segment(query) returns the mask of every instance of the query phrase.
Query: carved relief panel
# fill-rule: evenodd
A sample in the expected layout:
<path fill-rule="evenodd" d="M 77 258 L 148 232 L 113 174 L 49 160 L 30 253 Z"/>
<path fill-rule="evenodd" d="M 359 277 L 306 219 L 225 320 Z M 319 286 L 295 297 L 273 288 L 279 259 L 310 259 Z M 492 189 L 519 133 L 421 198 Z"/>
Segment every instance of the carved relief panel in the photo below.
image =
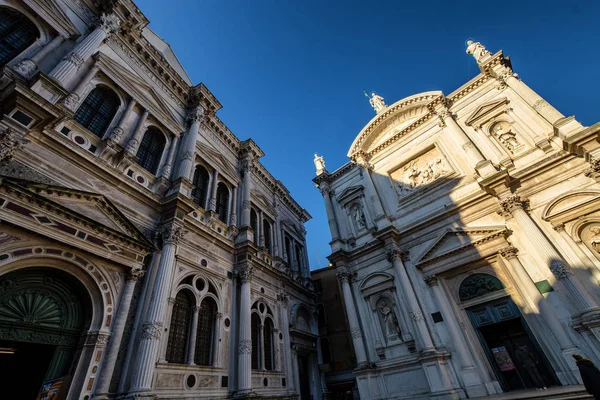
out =
<path fill-rule="evenodd" d="M 418 189 L 432 183 L 441 178 L 452 174 L 454 170 L 445 157 L 437 147 L 434 147 L 424 153 L 403 164 L 397 169 L 390 173 L 390 175 L 399 198 L 401 199 L 411 194 Z"/>

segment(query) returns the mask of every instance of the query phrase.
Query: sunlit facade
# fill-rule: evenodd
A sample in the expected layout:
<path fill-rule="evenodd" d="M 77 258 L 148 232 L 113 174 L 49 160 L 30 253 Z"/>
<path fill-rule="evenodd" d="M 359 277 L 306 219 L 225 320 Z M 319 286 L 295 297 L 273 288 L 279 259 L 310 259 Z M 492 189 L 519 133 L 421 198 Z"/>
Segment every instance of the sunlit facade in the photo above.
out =
<path fill-rule="evenodd" d="M 354 371 L 361 399 L 400 399 L 419 398 L 452 399 L 488 396 L 504 392 L 532 389 L 534 398 L 547 398 L 546 392 L 533 389 L 583 391 L 572 353 L 580 353 L 597 363 L 600 359 L 600 253 L 600 147 L 597 140 L 600 124 L 585 128 L 572 117 L 565 117 L 524 83 L 513 71 L 510 60 L 500 51 L 492 55 L 482 44 L 468 41 L 467 53 L 474 57 L 481 73 L 450 94 L 435 91 L 416 94 L 386 106 L 383 97 L 373 94 L 370 101 L 377 115 L 360 131 L 347 154 L 351 161 L 330 173 L 322 157 L 315 155 L 316 183 L 323 196 L 332 238 L 330 263 L 337 274 L 357 365 Z"/>
<path fill-rule="evenodd" d="M 58 390 L 60 399 L 157 398 L 235 398 L 321 399 L 315 292 L 309 274 L 304 224 L 311 217 L 290 195 L 286 187 L 259 162 L 264 153 L 251 139 L 240 141 L 215 114 L 222 106 L 204 84 L 193 84 L 168 45 L 147 27 L 149 21 L 130 0 L 0 0 L 0 255 L 0 378 L 3 388 L 0 397 L 8 399 L 36 399 L 39 394 Z"/>

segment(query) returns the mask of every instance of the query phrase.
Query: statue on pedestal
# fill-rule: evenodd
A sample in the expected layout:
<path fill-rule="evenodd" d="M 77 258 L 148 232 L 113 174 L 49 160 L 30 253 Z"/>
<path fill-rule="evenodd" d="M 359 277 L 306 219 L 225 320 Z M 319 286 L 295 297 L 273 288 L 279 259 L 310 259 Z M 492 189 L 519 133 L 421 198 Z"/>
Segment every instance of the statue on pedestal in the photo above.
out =
<path fill-rule="evenodd" d="M 369 101 L 372 107 L 373 107 L 377 114 L 378 114 L 384 110 L 387 106 L 384 102 L 384 98 L 380 96 L 373 92 Z"/>
<path fill-rule="evenodd" d="M 314 162 L 316 170 L 316 174 L 317 176 L 325 172 L 326 172 L 325 162 L 323 157 L 318 155 L 316 152 L 314 155 Z"/>
<path fill-rule="evenodd" d="M 481 64 L 484 58 L 492 55 L 480 42 L 475 42 L 472 40 L 467 40 L 467 46 L 466 53 L 472 55 L 474 57 L 478 64 Z"/>

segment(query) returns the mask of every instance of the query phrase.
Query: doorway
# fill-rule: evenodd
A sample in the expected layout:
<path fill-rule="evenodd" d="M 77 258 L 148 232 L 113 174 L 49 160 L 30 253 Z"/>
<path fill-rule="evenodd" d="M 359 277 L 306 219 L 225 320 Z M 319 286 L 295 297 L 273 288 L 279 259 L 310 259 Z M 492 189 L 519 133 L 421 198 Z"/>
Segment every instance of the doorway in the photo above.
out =
<path fill-rule="evenodd" d="M 467 310 L 469 316 L 499 383 L 504 391 L 511 391 L 532 388 L 547 387 L 557 385 L 557 379 L 539 345 L 531 333 L 518 308 L 510 299 L 505 298 L 500 300 L 477 306 Z"/>
<path fill-rule="evenodd" d="M 298 355 L 298 366 L 300 386 L 300 400 L 311 400 L 312 398 L 310 392 L 309 364 L 309 357 L 306 355 Z"/>
<path fill-rule="evenodd" d="M 29 268 L 4 275 L 0 279 L 0 359 L 0 387 L 2 387 L 2 398 L 26 400 L 35 400 L 43 385 L 51 387 L 56 393 L 56 399 L 65 399 L 71 375 L 74 371 L 77 349 L 80 345 L 80 339 L 85 330 L 89 327 L 91 315 L 91 302 L 86 290 L 78 280 L 66 272 L 48 268 Z"/>

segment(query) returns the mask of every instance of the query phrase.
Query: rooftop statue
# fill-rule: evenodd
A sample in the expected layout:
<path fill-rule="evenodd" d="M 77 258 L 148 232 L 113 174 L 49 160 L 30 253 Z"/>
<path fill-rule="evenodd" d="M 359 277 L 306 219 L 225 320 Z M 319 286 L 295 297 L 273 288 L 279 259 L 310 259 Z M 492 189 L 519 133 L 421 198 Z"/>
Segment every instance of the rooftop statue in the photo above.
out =
<path fill-rule="evenodd" d="M 384 98 L 380 96 L 373 92 L 369 101 L 372 106 L 375 110 L 377 114 L 378 114 L 384 110 L 387 106 L 384 102 Z"/>
<path fill-rule="evenodd" d="M 484 58 L 492 55 L 480 42 L 475 42 L 472 40 L 467 40 L 467 46 L 466 53 L 472 55 L 474 57 L 478 64 L 481 64 Z"/>
<path fill-rule="evenodd" d="M 318 155 L 316 152 L 314 155 L 314 162 L 316 170 L 316 174 L 317 176 L 325 172 L 326 172 L 325 162 L 323 157 Z"/>

